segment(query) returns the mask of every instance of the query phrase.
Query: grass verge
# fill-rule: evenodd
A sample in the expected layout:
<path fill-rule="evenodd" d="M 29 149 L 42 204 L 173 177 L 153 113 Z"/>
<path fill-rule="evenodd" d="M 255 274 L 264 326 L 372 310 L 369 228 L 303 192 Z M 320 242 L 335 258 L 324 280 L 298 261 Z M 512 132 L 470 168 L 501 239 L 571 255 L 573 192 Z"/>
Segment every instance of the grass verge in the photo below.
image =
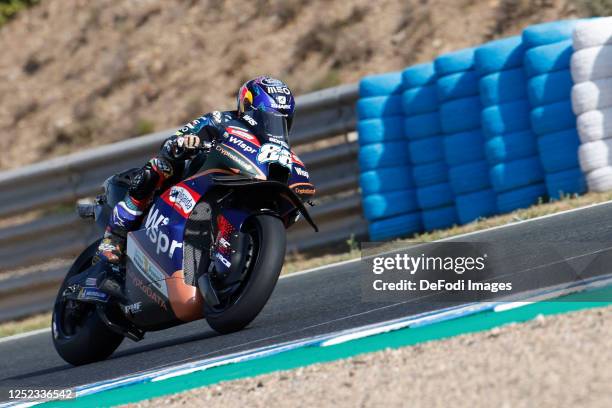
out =
<path fill-rule="evenodd" d="M 50 327 L 51 317 L 51 312 L 39 314 L 22 319 L 3 323 L 0 324 L 0 338 L 43 328 Z"/>

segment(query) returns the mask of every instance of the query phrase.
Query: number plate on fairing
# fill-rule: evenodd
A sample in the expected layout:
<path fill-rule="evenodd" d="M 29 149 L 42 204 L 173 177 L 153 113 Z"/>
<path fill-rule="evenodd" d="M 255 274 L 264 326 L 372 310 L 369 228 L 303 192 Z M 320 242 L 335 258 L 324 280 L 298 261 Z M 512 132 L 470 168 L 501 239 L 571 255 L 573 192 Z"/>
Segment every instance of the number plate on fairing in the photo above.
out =
<path fill-rule="evenodd" d="M 262 163 L 273 162 L 278 163 L 287 168 L 290 169 L 292 168 L 292 158 L 290 150 L 280 145 L 271 143 L 266 143 L 261 147 L 257 156 L 258 163 Z"/>

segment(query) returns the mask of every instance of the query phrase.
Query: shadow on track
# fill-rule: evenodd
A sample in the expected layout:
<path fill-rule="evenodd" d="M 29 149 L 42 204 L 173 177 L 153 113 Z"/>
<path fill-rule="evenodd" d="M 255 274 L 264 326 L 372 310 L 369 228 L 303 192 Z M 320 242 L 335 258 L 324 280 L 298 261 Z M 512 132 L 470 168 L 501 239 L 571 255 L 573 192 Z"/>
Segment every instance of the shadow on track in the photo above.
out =
<path fill-rule="evenodd" d="M 122 357 L 154 350 L 160 350 L 164 348 L 207 339 L 217 337 L 221 335 L 211 330 L 207 330 L 201 333 L 194 334 L 184 337 L 175 338 L 150 344 L 140 346 L 132 347 L 126 350 L 119 351 L 114 353 L 109 360 L 113 360 Z"/>

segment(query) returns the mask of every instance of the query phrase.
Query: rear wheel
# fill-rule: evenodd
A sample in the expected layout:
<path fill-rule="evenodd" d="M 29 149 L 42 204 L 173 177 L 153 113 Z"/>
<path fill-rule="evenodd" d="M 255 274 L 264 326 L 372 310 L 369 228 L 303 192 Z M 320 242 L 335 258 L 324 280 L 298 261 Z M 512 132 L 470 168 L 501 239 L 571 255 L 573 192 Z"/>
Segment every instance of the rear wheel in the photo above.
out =
<path fill-rule="evenodd" d="M 113 353 L 123 340 L 122 336 L 110 330 L 98 315 L 95 305 L 66 299 L 62 295 L 70 278 L 82 272 L 90 266 L 98 245 L 97 241 L 86 249 L 75 261 L 64 280 L 57 295 L 52 316 L 52 323 L 53 343 L 59 355 L 67 362 L 73 365 L 81 365 L 106 359 Z"/>
<path fill-rule="evenodd" d="M 220 306 L 212 307 L 205 304 L 204 309 L 205 317 L 210 326 L 216 331 L 224 334 L 240 330 L 249 324 L 261 311 L 270 297 L 278 279 L 284 261 L 286 245 L 286 234 L 284 225 L 280 219 L 274 216 L 266 214 L 261 214 L 252 217 L 244 224 L 243 231 L 248 234 L 250 239 L 248 251 L 245 275 L 240 286 L 222 298 Z"/>

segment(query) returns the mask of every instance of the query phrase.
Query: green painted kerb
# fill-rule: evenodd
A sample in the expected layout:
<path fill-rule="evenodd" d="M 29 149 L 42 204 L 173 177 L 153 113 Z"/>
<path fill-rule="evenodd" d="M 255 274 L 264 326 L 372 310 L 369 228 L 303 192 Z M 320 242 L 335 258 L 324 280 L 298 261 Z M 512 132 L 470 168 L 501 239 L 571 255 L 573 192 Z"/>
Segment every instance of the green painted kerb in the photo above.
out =
<path fill-rule="evenodd" d="M 523 322 L 534 318 L 538 315 L 550 315 L 604 306 L 612 304 L 612 287 L 594 291 L 568 295 L 560 300 L 538 303 L 498 313 L 490 311 L 418 328 L 408 328 L 327 347 L 307 347 L 260 359 L 222 366 L 158 382 L 133 385 L 88 396 L 69 401 L 50 402 L 42 405 L 46 407 L 103 407 L 129 403 L 180 392 L 225 381 L 249 377 L 281 370 L 287 370 L 312 364 L 331 361 L 388 348 L 397 348 L 434 340 L 442 339 L 458 335 L 486 330 L 513 322 Z M 591 299 L 607 299 L 595 302 Z"/>

